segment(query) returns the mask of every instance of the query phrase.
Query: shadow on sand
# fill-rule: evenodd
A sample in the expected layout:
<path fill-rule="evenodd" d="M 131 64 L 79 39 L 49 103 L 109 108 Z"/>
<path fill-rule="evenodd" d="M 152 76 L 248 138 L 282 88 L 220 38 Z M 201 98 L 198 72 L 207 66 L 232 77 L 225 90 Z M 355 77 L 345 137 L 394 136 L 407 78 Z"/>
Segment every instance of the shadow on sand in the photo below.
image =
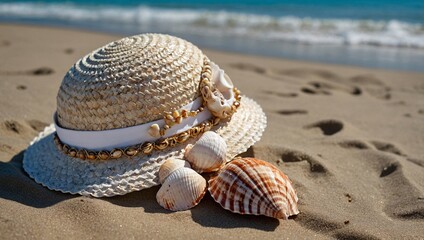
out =
<path fill-rule="evenodd" d="M 22 165 L 23 157 L 25 151 L 22 151 L 15 155 L 8 163 L 0 162 L 0 198 L 11 200 L 29 206 L 37 208 L 45 208 L 53 205 L 65 200 L 75 198 L 75 196 L 54 191 L 51 191 L 39 184 L 29 177 L 27 173 L 23 169 Z"/>

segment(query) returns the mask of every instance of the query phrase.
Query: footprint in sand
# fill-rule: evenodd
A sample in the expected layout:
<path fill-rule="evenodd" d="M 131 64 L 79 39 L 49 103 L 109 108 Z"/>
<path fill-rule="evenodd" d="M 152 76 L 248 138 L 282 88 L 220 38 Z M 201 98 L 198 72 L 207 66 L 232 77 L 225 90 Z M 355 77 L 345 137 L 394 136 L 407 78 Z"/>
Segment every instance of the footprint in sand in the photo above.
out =
<path fill-rule="evenodd" d="M 380 99 L 387 100 L 391 99 L 390 87 L 386 86 L 380 79 L 371 74 L 367 74 L 357 75 L 350 78 L 345 78 L 334 73 L 333 72 L 321 69 L 287 69 L 289 70 L 276 71 L 280 73 L 278 74 L 294 77 L 305 79 L 315 79 L 306 86 L 302 87 L 301 92 L 308 94 L 315 94 L 330 95 L 332 91 L 339 91 L 348 93 L 355 96 L 362 95 L 362 88 L 372 96 Z"/>
<path fill-rule="evenodd" d="M 0 152 L 2 152 L 15 153 L 15 151 L 12 146 L 10 146 L 6 144 L 1 144 L 0 142 Z"/>
<path fill-rule="evenodd" d="M 310 167 L 310 172 L 315 173 L 327 173 L 327 171 L 325 167 L 315 158 L 307 154 L 300 151 L 290 149 L 286 149 L 282 148 L 283 149 L 280 149 L 281 160 L 286 163 L 299 162 L 306 161 L 309 163 Z"/>
<path fill-rule="evenodd" d="M 318 79 L 322 79 L 331 80 L 329 79 L 336 80 L 341 79 L 341 77 L 334 73 L 333 72 L 321 69 L 317 69 L 297 68 L 295 69 L 291 69 L 276 71 L 277 72 L 282 75 L 286 75 L 294 77 L 298 77 L 302 78 L 311 77 Z"/>
<path fill-rule="evenodd" d="M 337 239 L 353 239 L 360 240 L 365 239 L 369 240 L 378 239 L 378 238 L 371 235 L 360 232 L 354 231 L 350 229 L 345 230 L 344 227 L 350 223 L 349 219 L 343 222 L 336 222 L 325 217 L 314 213 L 308 212 L 302 212 L 299 216 L 295 218 L 295 221 L 300 224 L 304 227 L 314 231 L 320 233 L 331 236 Z"/>
<path fill-rule="evenodd" d="M 290 92 L 284 92 L 268 91 L 264 91 L 265 94 L 275 95 L 276 96 L 284 98 L 293 98 L 298 96 L 298 93 Z"/>
<path fill-rule="evenodd" d="M 312 94 L 313 95 L 317 94 L 324 95 L 330 95 L 332 94 L 328 91 L 323 89 L 318 89 L 310 87 L 302 87 L 301 90 L 301 92 L 308 94 Z"/>
<path fill-rule="evenodd" d="M 45 127 L 49 125 L 49 124 L 46 123 L 38 120 L 28 120 L 27 122 L 32 129 L 38 132 L 39 132 L 43 131 Z"/>
<path fill-rule="evenodd" d="M 372 149 L 373 149 L 374 146 L 378 151 L 386 152 L 405 157 L 407 157 L 407 155 L 401 150 L 393 144 L 384 142 L 376 141 L 371 141 L 371 145 L 366 142 L 358 140 L 346 140 L 339 143 L 339 145 L 344 148 L 351 149 L 365 150 Z M 384 177 L 392 173 L 397 170 L 398 164 L 396 163 L 390 163 L 386 164 L 381 171 L 380 177 Z M 410 158 L 406 158 L 406 160 L 423 167 L 424 166 L 424 162 L 417 159 Z"/>
<path fill-rule="evenodd" d="M 422 160 L 417 159 L 413 158 L 407 156 L 407 154 L 403 152 L 400 148 L 395 145 L 391 143 L 384 142 L 378 141 L 370 141 L 377 150 L 385 152 L 394 154 L 399 156 L 406 157 L 405 159 L 408 161 L 413 163 L 422 167 L 424 167 L 424 161 Z"/>
<path fill-rule="evenodd" d="M 0 43 L 0 46 L 5 47 L 6 47 L 11 45 L 10 41 L 6 40 L 2 40 Z"/>
<path fill-rule="evenodd" d="M 265 158 L 269 160 L 276 162 L 278 166 L 282 163 L 297 163 L 306 161 L 309 165 L 308 171 L 312 173 L 326 174 L 328 172 L 324 165 L 316 158 L 308 154 L 301 151 L 296 150 L 282 147 L 274 147 L 269 146 L 265 147 L 252 147 L 248 149 L 248 151 L 240 155 L 242 157 L 257 157 L 261 158 L 263 156 L 269 156 L 271 153 L 272 159 Z"/>
<path fill-rule="evenodd" d="M 231 67 L 239 70 L 250 71 L 260 74 L 264 74 L 266 73 L 266 69 L 249 63 L 233 63 L 228 65 Z"/>
<path fill-rule="evenodd" d="M 348 81 L 354 84 L 358 84 L 364 88 L 366 92 L 375 97 L 380 99 L 387 100 L 391 99 L 391 95 L 390 91 L 391 89 L 385 85 L 382 81 L 373 75 L 371 74 L 362 74 L 364 75 L 359 75 L 351 77 Z"/>
<path fill-rule="evenodd" d="M 304 87 L 301 88 L 301 91 L 308 94 L 312 94 L 331 95 L 332 90 L 333 91 L 339 91 L 348 93 L 352 95 L 361 95 L 362 93 L 361 89 L 358 87 L 354 86 L 350 86 L 338 84 L 322 82 L 314 81 L 308 83 L 308 86 Z"/>
<path fill-rule="evenodd" d="M 0 75 L 36 75 L 34 76 L 43 75 L 49 75 L 54 73 L 54 70 L 48 67 L 41 67 L 36 69 L 25 71 L 6 71 L 0 72 Z"/>
<path fill-rule="evenodd" d="M 68 48 L 64 50 L 64 53 L 69 54 L 70 54 L 74 53 L 74 49 L 70 48 Z"/>
<path fill-rule="evenodd" d="M 371 142 L 376 149 L 385 152 L 387 152 L 401 156 L 406 156 L 399 148 L 394 145 L 395 144 L 385 142 L 377 141 L 371 141 Z"/>
<path fill-rule="evenodd" d="M 310 129 L 319 128 L 322 132 L 324 135 L 329 136 L 333 135 L 339 132 L 343 129 L 344 125 L 341 121 L 335 120 L 330 120 L 324 120 L 314 123 L 311 124 L 304 127 L 306 129 Z"/>
<path fill-rule="evenodd" d="M 370 141 L 370 144 L 359 140 L 347 140 L 339 143 L 341 147 L 352 149 L 370 150 L 366 152 L 367 156 L 363 158 L 369 169 L 373 169 L 380 180 L 382 188 L 381 193 L 384 196 L 385 202 L 384 212 L 391 218 L 401 218 L 407 220 L 420 219 L 424 219 L 424 201 L 420 201 L 419 197 L 422 197 L 422 192 L 415 187 L 405 175 L 402 169 L 401 160 L 393 155 L 403 157 L 403 159 L 423 167 L 424 165 L 423 161 L 415 159 L 408 158 L 406 154 L 398 147 L 394 144 L 381 141 Z M 381 152 L 386 153 L 391 153 L 389 154 L 381 154 Z"/>
<path fill-rule="evenodd" d="M 361 150 L 370 149 L 371 147 L 369 144 L 363 141 L 357 140 L 347 140 L 340 142 L 339 145 L 344 148 L 351 149 L 357 149 Z"/>
<path fill-rule="evenodd" d="M 282 110 L 278 111 L 279 114 L 284 115 L 303 115 L 308 113 L 308 111 L 300 109 L 293 109 L 291 110 Z"/>
<path fill-rule="evenodd" d="M 3 123 L 5 129 L 11 132 L 17 133 L 18 134 L 24 131 L 24 127 L 18 122 L 13 120 L 8 120 Z"/>
<path fill-rule="evenodd" d="M 19 90 L 26 90 L 27 88 L 27 86 L 23 85 L 18 85 L 16 88 Z"/>
<path fill-rule="evenodd" d="M 383 168 L 380 174 L 380 177 L 385 177 L 391 174 L 396 171 L 398 167 L 398 163 L 396 162 L 397 163 L 392 163 Z"/>
<path fill-rule="evenodd" d="M 48 124 L 38 120 L 28 120 L 27 122 L 23 122 L 23 123 L 13 120 L 5 120 L 1 126 L 0 124 L 0 128 L 2 128 L 6 131 L 11 133 L 20 134 L 24 134 L 31 133 L 32 130 L 36 132 L 39 132 L 43 130 Z"/>

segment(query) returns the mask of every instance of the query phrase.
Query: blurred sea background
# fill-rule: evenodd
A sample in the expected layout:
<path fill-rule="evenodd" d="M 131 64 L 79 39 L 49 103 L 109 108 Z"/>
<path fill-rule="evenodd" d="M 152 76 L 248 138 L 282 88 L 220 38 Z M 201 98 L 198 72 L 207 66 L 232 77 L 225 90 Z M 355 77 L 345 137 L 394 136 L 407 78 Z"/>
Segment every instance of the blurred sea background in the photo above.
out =
<path fill-rule="evenodd" d="M 186 39 L 200 46 L 220 50 L 271 56 L 292 59 L 402 70 L 424 71 L 424 0 L 353 0 L 349 1 L 327 0 L 291 0 L 281 1 L 271 0 L 255 1 L 251 0 L 245 1 L 155 0 L 140 1 L 132 0 L 125 1 L 109 0 L 36 1 L 0 1 L 0 22 L 44 25 L 75 28 L 128 35 L 150 32 L 169 33 Z"/>

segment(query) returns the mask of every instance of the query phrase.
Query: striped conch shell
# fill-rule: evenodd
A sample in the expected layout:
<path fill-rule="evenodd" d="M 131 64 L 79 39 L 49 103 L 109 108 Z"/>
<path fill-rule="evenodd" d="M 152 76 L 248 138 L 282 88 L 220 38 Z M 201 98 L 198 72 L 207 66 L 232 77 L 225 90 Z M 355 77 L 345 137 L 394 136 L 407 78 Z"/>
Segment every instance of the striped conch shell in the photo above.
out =
<path fill-rule="evenodd" d="M 192 169 L 188 167 L 178 159 L 170 159 L 165 162 L 166 166 L 159 169 L 159 176 L 162 176 L 163 183 L 156 195 L 157 201 L 163 208 L 174 211 L 181 211 L 189 209 L 197 205 L 203 197 L 207 189 L 207 185 L 206 181 L 202 176 Z"/>
<path fill-rule="evenodd" d="M 263 215 L 275 218 L 289 219 L 288 217 L 299 213 L 297 206 L 298 198 L 289 178 L 278 169 L 272 165 L 264 161 L 253 158 L 239 158 L 228 163 L 225 167 L 221 169 L 217 176 L 209 180 L 209 191 L 216 202 L 217 202 L 224 208 L 233 212 L 242 214 Z"/>
<path fill-rule="evenodd" d="M 194 145 L 188 144 L 185 149 L 185 160 L 189 161 L 194 170 L 200 173 L 205 172 L 211 172 L 219 170 L 223 165 L 226 161 L 226 157 L 227 147 L 225 141 L 221 136 L 214 132 L 210 131 L 204 133 Z"/>

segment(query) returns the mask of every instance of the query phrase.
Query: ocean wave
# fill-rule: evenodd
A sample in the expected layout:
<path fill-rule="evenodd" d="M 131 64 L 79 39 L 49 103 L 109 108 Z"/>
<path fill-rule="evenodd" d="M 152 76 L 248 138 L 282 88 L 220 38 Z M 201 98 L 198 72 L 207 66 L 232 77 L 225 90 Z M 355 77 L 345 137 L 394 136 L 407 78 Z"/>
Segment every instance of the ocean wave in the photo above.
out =
<path fill-rule="evenodd" d="M 0 19 L 12 19 L 58 21 L 62 21 L 80 26 L 86 24 L 105 27 L 113 25 L 122 26 L 135 32 L 143 32 L 147 31 L 176 33 L 181 34 L 199 34 L 213 37 L 232 36 L 247 38 L 256 38 L 268 40 L 285 41 L 308 44 L 368 45 L 407 48 L 424 48 L 424 24 L 410 23 L 394 20 L 387 21 L 365 20 L 334 19 L 301 18 L 293 16 L 273 16 L 223 11 L 213 11 L 194 9 L 169 9 L 144 6 L 130 7 L 102 6 L 89 6 L 65 4 L 17 3 L 0 3 Z"/>

